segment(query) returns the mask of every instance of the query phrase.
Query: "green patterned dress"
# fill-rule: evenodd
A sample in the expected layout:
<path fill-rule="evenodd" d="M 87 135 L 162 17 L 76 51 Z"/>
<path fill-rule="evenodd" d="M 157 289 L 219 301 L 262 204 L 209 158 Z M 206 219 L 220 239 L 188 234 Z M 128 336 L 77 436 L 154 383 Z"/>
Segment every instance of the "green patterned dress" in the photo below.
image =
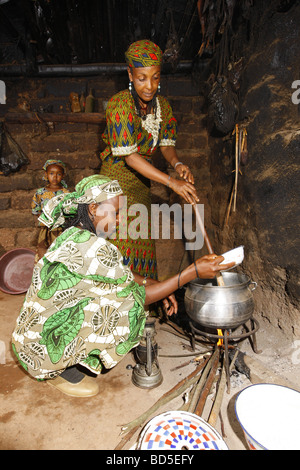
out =
<path fill-rule="evenodd" d="M 157 107 L 156 116 L 148 114 L 146 119 L 142 119 L 137 115 L 133 98 L 129 91 L 125 90 L 112 97 L 107 106 L 106 115 L 107 126 L 102 137 L 107 146 L 100 156 L 102 161 L 101 174 L 117 180 L 127 198 L 127 210 L 134 204 L 143 204 L 147 209 L 147 220 L 142 218 L 145 214 L 138 214 L 142 226 L 146 225 L 148 229 L 148 236 L 132 239 L 129 235 L 125 238 L 118 237 L 110 241 L 119 248 L 123 256 L 123 262 L 132 270 L 144 276 L 149 276 L 157 280 L 157 271 L 155 251 L 155 241 L 151 239 L 151 204 L 150 181 L 129 167 L 125 161 L 125 157 L 136 152 L 148 162 L 152 164 L 152 155 L 159 146 L 175 146 L 177 134 L 177 122 L 173 115 L 171 107 L 166 99 L 159 95 L 157 99 Z M 128 229 L 136 217 L 129 215 L 124 223 Z"/>
<path fill-rule="evenodd" d="M 72 227 L 61 234 L 51 246 L 46 254 L 35 266 L 31 285 L 27 293 L 12 336 L 13 349 L 22 366 L 34 377 L 39 380 L 55 378 L 67 368 L 76 364 L 81 364 L 95 373 L 100 373 L 103 364 L 108 369 L 116 365 L 138 342 L 143 331 L 146 317 L 144 309 L 145 288 L 135 283 L 130 269 L 124 265 L 122 257 L 118 249 L 108 241 L 80 228 Z"/>

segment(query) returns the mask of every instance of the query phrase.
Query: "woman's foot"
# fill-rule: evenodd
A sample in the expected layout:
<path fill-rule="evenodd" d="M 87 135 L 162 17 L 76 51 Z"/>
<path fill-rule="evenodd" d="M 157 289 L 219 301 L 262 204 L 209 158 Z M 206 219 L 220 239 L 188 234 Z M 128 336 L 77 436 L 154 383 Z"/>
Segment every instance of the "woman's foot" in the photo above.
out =
<path fill-rule="evenodd" d="M 67 369 L 61 375 L 54 379 L 47 380 L 47 383 L 52 386 L 69 396 L 76 397 L 91 397 L 97 395 L 99 391 L 99 388 L 95 380 L 85 375 L 76 369 L 72 367 Z"/>

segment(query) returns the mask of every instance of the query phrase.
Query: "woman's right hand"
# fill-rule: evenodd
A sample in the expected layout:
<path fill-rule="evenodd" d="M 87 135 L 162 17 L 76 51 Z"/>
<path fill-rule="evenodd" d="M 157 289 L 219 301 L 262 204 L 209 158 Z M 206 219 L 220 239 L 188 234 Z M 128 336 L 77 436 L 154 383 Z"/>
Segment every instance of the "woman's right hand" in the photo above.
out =
<path fill-rule="evenodd" d="M 199 202 L 199 198 L 198 198 L 194 184 L 190 183 L 190 182 L 169 177 L 167 179 L 167 175 L 156 168 L 137 153 L 134 153 L 125 157 L 126 164 L 142 175 L 151 180 L 167 185 L 175 192 L 184 198 L 188 203 L 193 204 Z"/>
<path fill-rule="evenodd" d="M 184 198 L 188 203 L 193 204 L 199 202 L 199 199 L 196 192 L 195 186 L 191 183 L 184 181 L 171 178 L 170 180 L 169 187 L 175 192 Z"/>
<path fill-rule="evenodd" d="M 235 262 L 219 265 L 224 260 L 224 256 L 218 256 L 215 254 L 210 254 L 204 256 L 200 258 L 195 261 L 197 269 L 197 272 L 195 268 L 195 277 L 206 279 L 213 279 L 217 273 L 223 270 L 226 270 L 234 266 Z"/>
<path fill-rule="evenodd" d="M 220 263 L 224 260 L 224 256 L 218 256 L 214 254 L 208 254 L 196 260 L 195 263 L 190 265 L 177 275 L 172 276 L 172 277 L 161 282 L 154 283 L 153 285 L 146 286 L 146 297 L 145 304 L 149 305 L 160 300 L 168 298 L 170 299 L 170 295 L 180 287 L 197 278 L 197 277 L 205 279 L 213 279 L 219 271 L 228 269 L 234 265 L 234 263 L 223 264 L 221 267 L 219 263 Z"/>

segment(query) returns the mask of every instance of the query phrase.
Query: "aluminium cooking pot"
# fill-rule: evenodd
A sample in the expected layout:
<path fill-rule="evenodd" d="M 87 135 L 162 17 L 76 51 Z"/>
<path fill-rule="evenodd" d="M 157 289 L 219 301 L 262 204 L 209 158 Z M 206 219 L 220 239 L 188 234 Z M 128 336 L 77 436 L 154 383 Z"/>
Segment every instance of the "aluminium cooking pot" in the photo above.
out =
<path fill-rule="evenodd" d="M 252 317 L 254 309 L 254 301 L 252 292 L 256 288 L 257 284 L 244 274 L 229 272 L 223 272 L 222 274 L 225 286 L 218 286 L 216 279 L 197 279 L 189 283 L 185 293 L 185 297 L 184 301 L 187 314 L 193 321 L 209 328 L 231 329 L 243 324 Z"/>

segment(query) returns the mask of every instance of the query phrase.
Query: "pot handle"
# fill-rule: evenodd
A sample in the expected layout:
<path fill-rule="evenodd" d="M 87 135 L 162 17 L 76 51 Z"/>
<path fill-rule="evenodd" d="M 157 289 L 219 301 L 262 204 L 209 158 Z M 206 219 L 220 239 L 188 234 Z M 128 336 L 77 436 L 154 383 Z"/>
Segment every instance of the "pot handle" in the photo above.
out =
<path fill-rule="evenodd" d="M 254 281 L 252 281 L 249 283 L 249 287 L 251 291 L 254 291 L 256 289 L 257 285 L 258 284 Z M 250 287 L 251 284 L 255 285 L 251 288 Z"/>

